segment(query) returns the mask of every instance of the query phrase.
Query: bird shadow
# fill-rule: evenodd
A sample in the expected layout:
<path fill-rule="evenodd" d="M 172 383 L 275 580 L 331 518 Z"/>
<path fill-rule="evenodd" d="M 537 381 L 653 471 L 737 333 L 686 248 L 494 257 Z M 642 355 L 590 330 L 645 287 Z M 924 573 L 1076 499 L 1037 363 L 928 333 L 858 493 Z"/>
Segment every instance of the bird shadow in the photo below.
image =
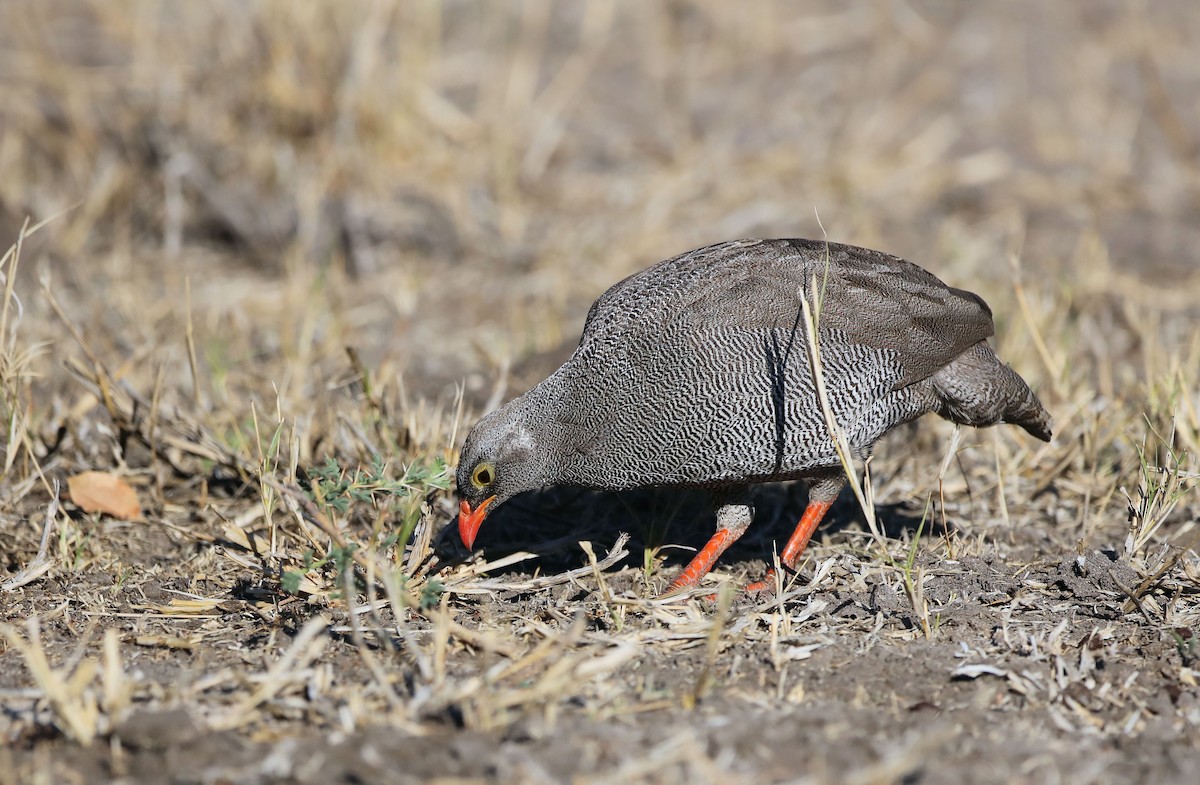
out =
<path fill-rule="evenodd" d="M 537 557 L 508 569 L 510 573 L 558 572 L 586 565 L 587 556 L 577 543 L 589 540 L 600 558 L 623 532 L 631 536 L 621 566 L 645 567 L 656 554 L 662 554 L 665 567 L 683 566 L 715 531 L 715 509 L 710 494 L 702 490 L 652 487 L 616 492 L 561 486 L 520 494 L 488 516 L 474 544 L 490 560 L 525 550 Z M 802 483 L 772 483 L 753 487 L 750 492 L 756 517 L 744 536 L 730 548 L 720 563 L 758 560 L 763 570 L 787 540 L 807 505 L 807 493 Z M 922 528 L 923 508 L 909 502 L 876 504 L 876 517 L 886 537 L 897 539 L 921 530 L 924 536 L 956 531 L 953 520 L 927 520 Z M 845 490 L 834 505 L 816 536 L 856 529 L 866 531 L 864 515 L 852 494 Z M 433 544 L 441 563 L 453 564 L 470 558 L 458 535 L 456 522 L 441 529 Z"/>

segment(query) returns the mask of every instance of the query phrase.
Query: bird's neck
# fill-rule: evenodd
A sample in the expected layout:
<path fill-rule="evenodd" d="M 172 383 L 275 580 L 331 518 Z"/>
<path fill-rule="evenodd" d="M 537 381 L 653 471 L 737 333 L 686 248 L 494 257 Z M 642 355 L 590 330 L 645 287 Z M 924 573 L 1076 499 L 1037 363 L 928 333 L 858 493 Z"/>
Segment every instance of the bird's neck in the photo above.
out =
<path fill-rule="evenodd" d="M 631 484 L 625 478 L 638 474 L 639 467 L 624 465 L 637 456 L 629 451 L 613 450 L 610 422 L 622 402 L 614 397 L 613 390 L 595 383 L 596 375 L 583 372 L 573 362 L 568 362 L 527 394 L 528 420 L 546 462 L 542 467 L 549 484 L 565 484 L 601 488 L 627 487 Z"/>
<path fill-rule="evenodd" d="M 517 409 L 515 415 L 522 431 L 532 444 L 529 472 L 531 480 L 540 479 L 545 486 L 563 483 L 561 455 L 563 438 L 560 419 L 564 404 L 559 383 L 551 376 L 513 402 Z"/>

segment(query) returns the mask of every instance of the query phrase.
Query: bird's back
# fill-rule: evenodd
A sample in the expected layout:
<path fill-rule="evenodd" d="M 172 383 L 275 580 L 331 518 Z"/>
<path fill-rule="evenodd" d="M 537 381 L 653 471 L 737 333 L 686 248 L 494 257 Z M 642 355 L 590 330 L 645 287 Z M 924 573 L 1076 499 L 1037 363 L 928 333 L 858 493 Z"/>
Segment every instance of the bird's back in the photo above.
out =
<path fill-rule="evenodd" d="M 819 241 L 787 239 L 783 240 L 742 240 L 706 247 L 660 262 L 615 284 L 594 303 L 585 323 L 578 350 L 583 354 L 602 349 L 608 353 L 653 337 L 669 323 L 683 320 L 693 325 L 744 330 L 791 330 L 799 321 L 801 297 L 808 295 L 815 277 L 821 295 L 820 327 L 842 334 L 847 342 L 894 351 L 904 369 L 903 384 L 929 376 L 967 348 L 993 334 L 992 312 L 976 294 L 947 286 L 931 273 L 901 258 L 868 249 Z"/>

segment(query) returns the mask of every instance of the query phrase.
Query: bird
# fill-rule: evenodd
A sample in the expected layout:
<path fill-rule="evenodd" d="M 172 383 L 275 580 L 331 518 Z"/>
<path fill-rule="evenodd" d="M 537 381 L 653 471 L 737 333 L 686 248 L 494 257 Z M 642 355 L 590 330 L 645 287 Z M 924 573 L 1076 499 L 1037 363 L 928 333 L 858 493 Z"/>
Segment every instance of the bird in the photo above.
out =
<path fill-rule="evenodd" d="M 459 498 L 458 533 L 469 551 L 486 517 L 515 495 L 555 484 L 614 490 L 651 486 L 707 489 L 716 506 L 716 531 L 663 593 L 667 597 L 697 586 L 754 519 L 750 487 L 764 482 L 799 481 L 808 487 L 808 504 L 779 557 L 782 566 L 795 571 L 811 537 L 847 481 L 827 414 L 831 415 L 855 459 L 866 459 L 877 441 L 890 430 L 931 412 L 960 425 L 1015 424 L 1043 442 L 1052 439 L 1052 418 L 1025 380 L 998 358 L 988 342 L 995 332 L 991 309 L 978 294 L 948 286 L 924 268 L 888 253 L 821 240 L 748 238 L 700 248 L 657 263 L 614 284 L 591 305 L 575 352 L 543 382 L 479 419 L 464 442 L 455 476 Z M 823 379 L 827 409 L 821 402 L 817 370 Z M 807 333 L 815 325 L 815 356 Z"/>

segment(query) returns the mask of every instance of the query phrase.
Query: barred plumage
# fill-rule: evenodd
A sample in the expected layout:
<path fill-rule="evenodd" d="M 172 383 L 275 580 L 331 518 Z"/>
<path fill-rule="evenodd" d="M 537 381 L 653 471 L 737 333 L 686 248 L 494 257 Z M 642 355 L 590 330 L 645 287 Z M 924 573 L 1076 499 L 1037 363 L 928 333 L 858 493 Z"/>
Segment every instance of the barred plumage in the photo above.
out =
<path fill-rule="evenodd" d="M 1024 381 L 997 358 L 986 342 L 994 330 L 990 309 L 976 294 L 948 287 L 925 270 L 900 258 L 862 248 L 808 240 L 743 240 L 702 248 L 662 262 L 613 285 L 590 309 L 576 353 L 551 376 L 524 395 L 482 418 L 466 439 L 458 470 L 458 489 L 463 502 L 459 528 L 469 548 L 487 510 L 522 491 L 559 483 L 614 489 L 652 485 L 709 487 L 730 504 L 718 516 L 719 533 L 671 588 L 693 586 L 750 520 L 742 489 L 757 482 L 797 479 L 809 484 L 811 505 L 828 507 L 844 481 L 816 392 L 800 298 L 810 296 L 814 275 L 819 289 L 818 343 L 831 410 L 855 452 L 863 457 L 887 430 L 930 412 L 970 426 L 1015 422 L 1040 439 L 1050 439 L 1050 417 Z M 814 512 L 788 543 L 795 563 L 820 515 Z"/>

